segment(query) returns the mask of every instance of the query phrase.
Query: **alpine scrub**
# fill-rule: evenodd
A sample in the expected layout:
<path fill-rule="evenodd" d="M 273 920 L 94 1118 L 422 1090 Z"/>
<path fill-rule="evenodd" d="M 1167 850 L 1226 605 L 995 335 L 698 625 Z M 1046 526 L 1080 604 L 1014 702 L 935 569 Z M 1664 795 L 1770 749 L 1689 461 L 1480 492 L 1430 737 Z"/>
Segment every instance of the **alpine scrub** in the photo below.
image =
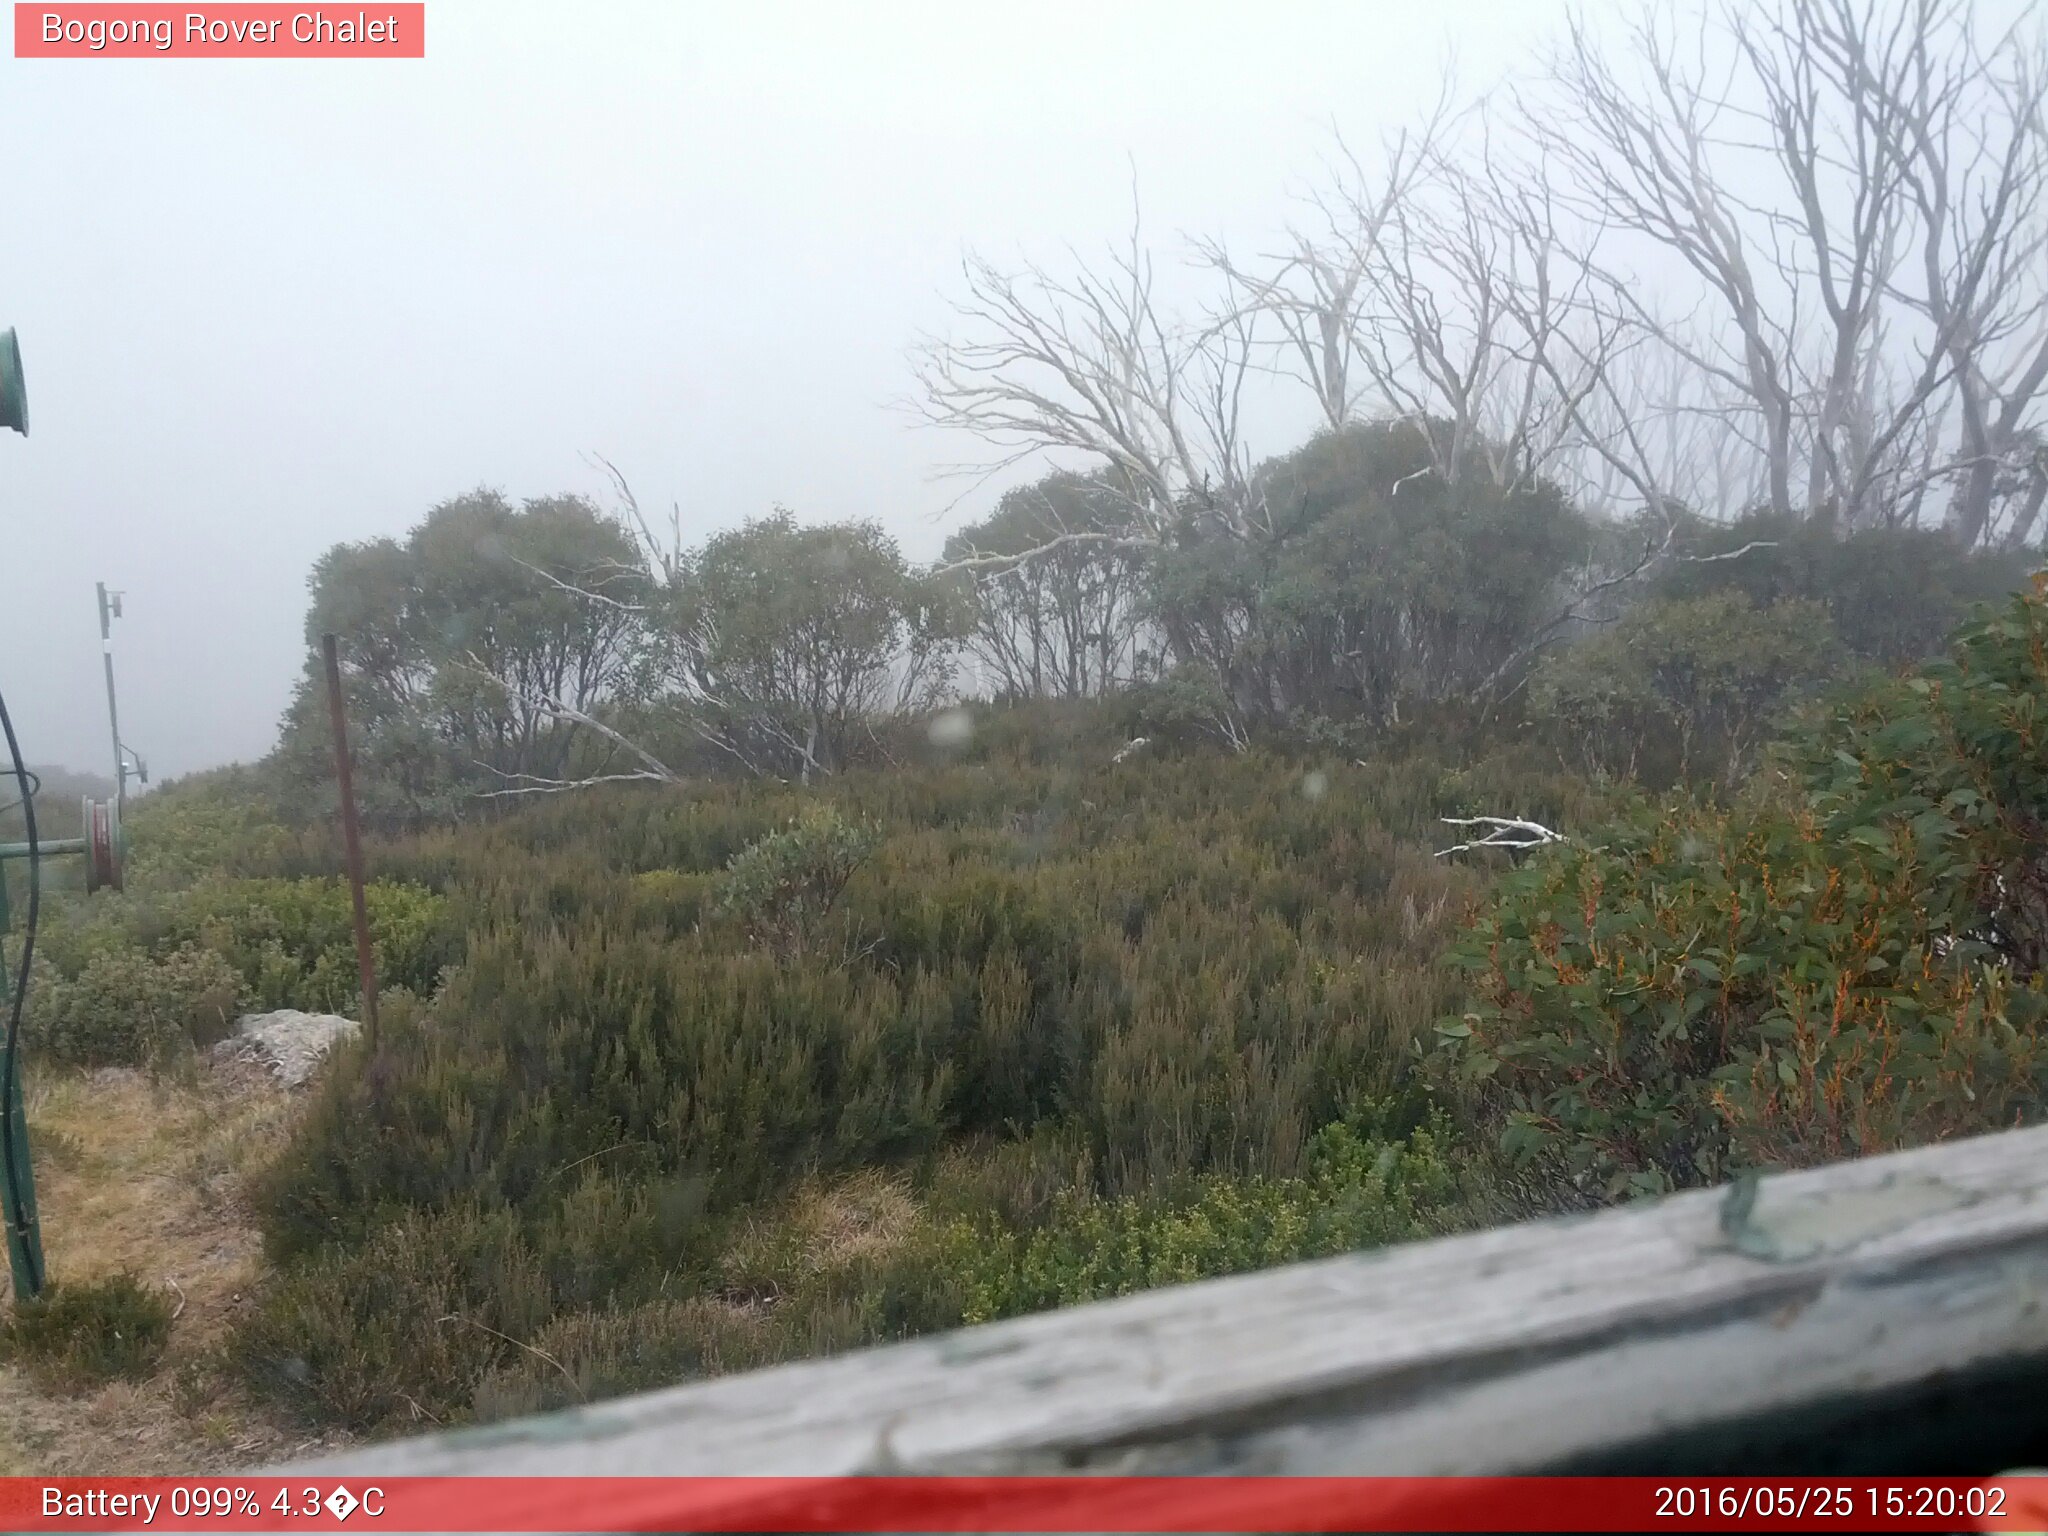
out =
<path fill-rule="evenodd" d="M 1445 1075 L 1467 1086 L 1511 1159 L 1544 1167 L 1577 1198 L 1604 1198 L 1712 1181 L 1742 1169 L 1859 1155 L 2012 1123 L 2040 1112 L 2048 1068 L 2040 1034 L 2048 1014 L 2048 737 L 2048 591 L 2037 577 L 2032 590 L 1959 630 L 1950 658 L 1905 679 L 1879 681 L 1812 717 L 1782 745 L 1773 766 L 1727 811 L 1674 800 L 1636 813 L 1511 875 L 1453 956 L 1474 982 L 1469 1010 L 1438 1025 Z"/>

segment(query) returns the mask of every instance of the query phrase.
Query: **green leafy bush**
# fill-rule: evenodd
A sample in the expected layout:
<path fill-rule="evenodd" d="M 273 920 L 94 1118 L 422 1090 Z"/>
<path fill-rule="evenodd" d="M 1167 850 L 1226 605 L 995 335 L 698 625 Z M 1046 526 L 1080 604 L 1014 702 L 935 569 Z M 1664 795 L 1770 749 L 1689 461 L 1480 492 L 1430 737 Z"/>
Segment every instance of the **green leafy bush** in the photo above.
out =
<path fill-rule="evenodd" d="M 1947 529 L 1936 527 L 1873 528 L 1844 533 L 1830 517 L 1791 518 L 1760 511 L 1726 524 L 1701 520 L 1686 530 L 1680 548 L 1693 557 L 1668 563 L 1656 584 L 1659 597 L 1689 599 L 1716 593 L 1741 593 L 1760 610 L 1793 600 L 1824 606 L 1833 632 L 1850 655 L 1890 670 L 1943 655 L 1950 636 L 1980 602 L 2000 603 L 2025 586 L 2040 557 L 2025 550 L 1965 549 Z"/>
<path fill-rule="evenodd" d="M 1215 669 L 1199 666 L 1175 668 L 1161 677 L 1137 682 L 1125 694 L 1125 705 L 1130 714 L 1132 736 L 1142 738 L 1156 751 L 1163 746 L 1227 745 L 1235 747 L 1247 738 L 1248 728 Z"/>
<path fill-rule="evenodd" d="M 18 1300 L 0 1332 L 0 1342 L 50 1381 L 67 1388 L 90 1387 L 118 1377 L 139 1378 L 149 1374 L 163 1355 L 173 1323 L 173 1309 L 167 1297 L 128 1273 L 85 1284 L 51 1284 L 34 1299 Z"/>
<path fill-rule="evenodd" d="M 1530 686 L 1532 711 L 1560 728 L 1576 759 L 1595 771 L 1658 779 L 1697 777 L 1708 783 L 1733 783 L 1752 767 L 1758 747 L 1784 710 L 1837 675 L 1843 662 L 1826 607 L 1809 599 L 1788 599 L 1760 608 L 1740 591 L 1717 591 L 1693 598 L 1654 600 L 1633 609 L 1612 627 L 1547 659 Z"/>
<path fill-rule="evenodd" d="M 1266 1188 L 1303 1178 L 1314 1134 L 1360 1101 L 1401 1093 L 1416 1044 L 1458 996 L 1433 956 L 1469 876 L 1430 857 L 1436 817 L 1488 808 L 1513 791 L 1532 814 L 1580 824 L 1599 801 L 1529 753 L 1448 770 L 1430 755 L 1356 764 L 1254 751 L 1074 768 L 1010 757 L 836 777 L 824 791 L 714 783 L 687 797 L 606 791 L 533 805 L 487 825 L 387 844 L 378 857 L 386 875 L 436 884 L 470 933 L 427 1022 L 387 1022 L 380 1051 L 354 1046 L 321 1081 L 291 1142 L 255 1192 L 280 1282 L 243 1342 L 248 1375 L 321 1418 L 416 1423 L 403 1392 L 441 1419 L 521 1401 L 578 1401 L 561 1372 L 477 1327 L 458 1345 L 435 1319 L 454 1311 L 555 1355 L 594 1393 L 699 1353 L 709 1369 L 797 1356 L 958 1322 L 966 1304 L 945 1236 L 956 1218 L 1025 1234 L 1049 1221 L 1055 1196 L 1170 1213 L 1199 1198 L 1203 1178 L 1244 1181 L 1299 1213 L 1315 1196 Z M 862 942 L 765 952 L 738 911 L 712 912 L 747 851 L 824 811 L 881 837 L 827 912 Z M 803 1185 L 873 1172 L 901 1178 L 934 1215 L 890 1252 L 815 1273 L 750 1239 L 744 1274 L 730 1270 L 738 1227 L 777 1216 Z M 607 1318 L 660 1303 L 762 1295 L 777 1294 L 763 1327 L 685 1308 L 670 1319 L 697 1341 L 613 1360 Z M 1395 1237 L 1400 1221 L 1359 1213 L 1348 1228 L 1310 1220 L 1307 1244 Z M 571 1224 L 571 1196 L 598 1175 L 619 1205 Z M 498 1279 L 500 1245 L 547 1279 L 537 1294 Z M 557 1324 L 589 1343 L 583 1364 L 540 1342 Z M 1261 1252 L 1297 1252 L 1286 1224 Z M 1227 1265 L 1253 1236 L 1198 1262 Z M 494 1311 L 497 1291 L 541 1300 Z"/>
<path fill-rule="evenodd" d="M 1392 1139 L 1338 1121 L 1310 1138 L 1301 1177 L 1274 1179 L 1203 1178 L 1194 1199 L 1183 1203 L 1128 1198 L 1105 1200 L 1078 1193 L 1061 1196 L 1045 1224 L 1026 1231 L 991 1230 L 981 1223 L 960 1220 L 948 1232 L 948 1254 L 965 1290 L 965 1320 L 986 1320 L 1431 1235 L 1456 1222 L 1461 1183 L 1449 1159 L 1452 1137 L 1449 1122 L 1438 1113 L 1426 1127 Z"/>
<path fill-rule="evenodd" d="M 192 938 L 226 957 L 248 983 L 256 1007 L 296 1007 L 314 1011 L 347 1011 L 355 1007 L 359 986 L 355 954 L 352 904 L 345 880 L 305 878 L 208 883 L 185 893 L 169 916 L 169 931 Z M 379 980 L 426 995 L 435 990 L 441 967 L 455 956 L 454 941 L 442 922 L 443 901 L 432 892 L 416 886 L 377 881 L 366 885 L 365 896 Z"/>
<path fill-rule="evenodd" d="M 1455 956 L 1476 980 L 1470 1011 L 1439 1026 L 1456 1079 L 1474 1087 L 1510 1155 L 1546 1170 L 1542 1185 L 1556 1197 L 1600 1198 L 1715 1180 L 1735 1168 L 1851 1156 L 2009 1124 L 2040 1112 L 2048 1070 L 2041 1029 L 2048 1020 L 2048 853 L 2048 583 L 1959 632 L 1952 660 L 1869 688 L 1793 737 L 1773 778 L 1728 812 L 1671 804 L 1539 857 L 1507 879 L 1494 909 L 1477 920 Z"/>
<path fill-rule="evenodd" d="M 129 803 L 125 816 L 129 847 L 125 881 L 129 888 L 146 892 L 178 889 L 209 879 L 276 873 L 301 853 L 301 835 L 285 826 L 262 769 L 230 766 L 167 783 Z"/>
<path fill-rule="evenodd" d="M 825 810 L 798 820 L 751 845 L 733 858 L 719 887 L 715 910 L 738 917 L 753 941 L 785 957 L 801 953 L 813 943 L 850 878 L 872 855 L 880 839 L 875 829 Z"/>
<path fill-rule="evenodd" d="M 160 957 L 144 950 L 110 949 L 95 953 L 75 978 L 48 978 L 31 991 L 30 1027 L 32 1048 L 54 1060 L 80 1066 L 142 1066 L 156 1064 L 183 1048 L 207 1046 L 232 1032 L 244 984 L 232 966 L 220 955 L 187 943 Z"/>
<path fill-rule="evenodd" d="M 1431 423 L 1354 423 L 1318 435 L 1295 452 L 1257 467 L 1254 490 L 1273 511 L 1259 538 L 1238 538 L 1194 507 L 1147 564 L 1146 606 L 1167 636 L 1167 651 L 1189 678 L 1206 673 L 1235 720 L 1257 725 L 1319 716 L 1389 724 L 1423 701 L 1470 700 L 1556 613 L 1558 591 L 1572 582 L 1599 539 L 1599 529 L 1554 486 L 1536 477 L 1498 477 L 1474 450 L 1458 472 L 1434 473 L 1459 446 L 1431 439 Z M 1186 688 L 1161 695 L 1162 717 L 1196 724 L 1210 715 L 1200 692 Z"/>
<path fill-rule="evenodd" d="M 352 1012 L 359 988 L 348 885 L 338 878 L 213 879 L 185 890 L 104 898 L 54 917 L 37 948 L 60 978 L 79 977 L 96 958 L 136 954 L 158 959 L 194 946 L 220 957 L 240 979 L 245 1003 L 257 1009 L 295 1007 L 313 1011 Z M 430 996 L 442 972 L 460 953 L 460 936 L 445 898 L 419 885 L 374 880 L 366 886 L 366 899 L 380 982 Z"/>

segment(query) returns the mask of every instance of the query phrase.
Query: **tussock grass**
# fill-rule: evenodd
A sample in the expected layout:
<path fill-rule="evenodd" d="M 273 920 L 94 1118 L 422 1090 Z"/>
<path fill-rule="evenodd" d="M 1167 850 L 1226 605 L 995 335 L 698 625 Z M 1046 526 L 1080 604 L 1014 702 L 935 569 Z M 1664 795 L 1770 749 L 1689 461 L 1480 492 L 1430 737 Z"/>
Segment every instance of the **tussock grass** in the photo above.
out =
<path fill-rule="evenodd" d="M 181 1075 L 153 1079 L 138 1070 L 108 1069 L 88 1074 L 36 1074 L 27 1097 L 46 1253 L 59 1299 L 101 1295 L 124 1274 L 169 1317 L 157 1354 L 130 1379 L 95 1382 L 103 1372 L 41 1368 L 34 1352 L 8 1348 L 0 1358 L 0 1475 L 188 1472 L 246 1467 L 302 1449 L 309 1440 L 220 1372 L 220 1344 L 255 1299 L 263 1272 L 260 1237 L 244 1194 L 245 1180 L 287 1137 L 296 1107 L 288 1095 L 258 1072 L 216 1072 L 196 1065 Z M 0 1277 L 0 1305 L 14 1315 L 12 1291 Z"/>

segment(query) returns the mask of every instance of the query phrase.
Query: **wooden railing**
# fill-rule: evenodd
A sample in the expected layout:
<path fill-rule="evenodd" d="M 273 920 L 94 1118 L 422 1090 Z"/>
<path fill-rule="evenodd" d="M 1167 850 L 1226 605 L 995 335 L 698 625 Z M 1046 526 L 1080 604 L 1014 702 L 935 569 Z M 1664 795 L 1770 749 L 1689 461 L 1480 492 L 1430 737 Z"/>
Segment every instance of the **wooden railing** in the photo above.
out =
<path fill-rule="evenodd" d="M 2048 1394 L 2048 1128 L 2012 1131 L 1579 1217 L 1543 1221 L 1175 1288 L 501 1424 L 357 1449 L 304 1470 L 330 1475 L 1162 1472 L 1474 1474 L 1531 1470 L 1996 1472 L 2040 1446 Z"/>

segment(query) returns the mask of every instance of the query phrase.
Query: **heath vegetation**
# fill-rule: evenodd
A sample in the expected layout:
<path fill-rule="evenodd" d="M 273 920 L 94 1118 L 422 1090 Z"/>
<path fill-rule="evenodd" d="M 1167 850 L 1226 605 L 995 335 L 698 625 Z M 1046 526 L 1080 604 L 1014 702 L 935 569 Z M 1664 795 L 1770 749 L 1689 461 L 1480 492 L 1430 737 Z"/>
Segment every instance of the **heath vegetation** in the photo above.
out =
<path fill-rule="evenodd" d="M 241 1186 L 267 1268 L 205 1358 L 216 1382 L 325 1428 L 374 1433 L 502 1415 L 1192 1279 L 2012 1125 L 2042 1114 L 2048 1015 L 2048 463 L 2036 400 L 2048 377 L 2038 66 L 2023 35 L 1979 36 L 1969 7 L 1791 5 L 1698 34 L 1774 131 L 1722 137 L 1665 24 L 1563 39 L 1501 133 L 1450 110 L 1346 168 L 1275 259 L 1193 252 L 1213 302 L 1198 317 L 1161 308 L 1143 241 L 1072 273 L 967 263 L 956 328 L 918 353 L 918 399 L 931 421 L 1066 467 L 1011 489 L 924 565 L 875 523 L 810 524 L 781 509 L 691 544 L 615 484 L 615 505 L 474 491 L 433 507 L 405 537 L 334 547 L 313 570 L 306 672 L 269 758 L 162 788 L 133 805 L 133 888 L 118 899 L 51 899 L 28 1032 L 35 1072 L 123 1066 L 175 1077 L 246 1008 L 358 1006 L 317 638 L 338 635 L 369 849 L 383 1032 L 341 1047 Z M 140 1369 L 162 1328 L 154 1292 L 114 1279 L 15 1314 L 9 1346 L 96 1369 Z M 1234 403 L 1249 374 L 1294 380 L 1320 428 L 1288 452 L 1253 454 Z"/>

